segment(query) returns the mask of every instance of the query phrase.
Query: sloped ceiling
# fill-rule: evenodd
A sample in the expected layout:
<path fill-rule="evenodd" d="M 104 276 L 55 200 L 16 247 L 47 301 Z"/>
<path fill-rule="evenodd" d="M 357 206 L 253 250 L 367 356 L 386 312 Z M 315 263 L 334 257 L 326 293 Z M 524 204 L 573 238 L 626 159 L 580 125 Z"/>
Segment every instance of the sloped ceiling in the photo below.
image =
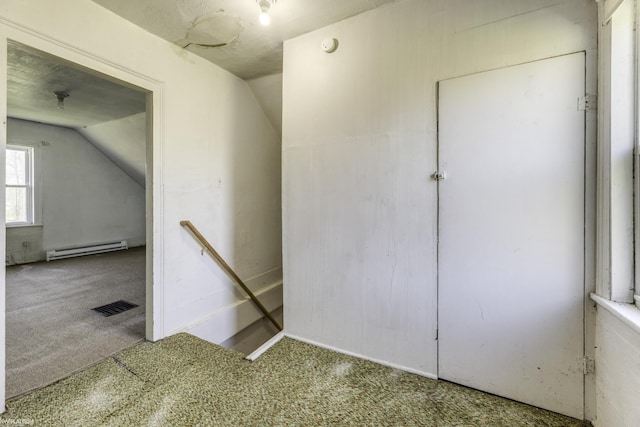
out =
<path fill-rule="evenodd" d="M 60 59 L 13 42 L 8 48 L 7 105 L 9 117 L 75 129 L 140 185 L 144 187 L 144 181 L 146 153 L 146 123 L 145 119 L 146 93 L 122 85 L 108 78 L 80 68 L 76 65 L 68 64 Z M 69 95 L 64 101 L 64 109 L 57 109 L 57 98 L 53 91 L 64 91 Z"/>
<path fill-rule="evenodd" d="M 124 86 L 92 72 L 85 71 L 76 66 L 66 64 L 60 59 L 12 42 L 8 49 L 8 62 L 7 99 L 8 113 L 10 117 L 73 128 L 88 126 L 125 117 L 145 111 L 145 93 Z M 55 91 L 65 92 L 69 95 L 64 101 L 64 109 L 58 109 Z"/>
<path fill-rule="evenodd" d="M 271 23 L 268 27 L 258 23 L 260 9 L 255 0 L 93 0 L 97 3 L 146 30 L 182 47 L 214 63 L 246 80 L 282 72 L 283 41 L 312 31 L 397 0 L 280 0 L 270 9 Z M 216 45 L 226 44 L 220 47 L 201 47 L 192 43 Z"/>
<path fill-rule="evenodd" d="M 125 19 L 222 67 L 248 82 L 276 133 L 281 134 L 282 47 L 283 41 L 397 0 L 278 0 L 270 12 L 272 23 L 266 27 L 258 23 L 259 8 L 255 0 L 92 0 Z M 76 129 L 138 183 L 144 185 L 145 114 L 146 94 L 94 72 L 16 43 L 11 43 L 8 50 L 8 116 L 16 118 Z M 64 109 L 58 109 L 55 91 L 67 92 L 69 96 L 64 100 Z M 219 47 L 203 47 L 198 44 L 223 44 Z M 119 131 L 118 127 L 126 128 L 126 132 Z M 120 138 L 117 144 L 111 142 Z"/>
<path fill-rule="evenodd" d="M 267 76 L 261 77 L 247 81 L 249 86 L 265 114 L 272 125 L 279 138 L 282 134 L 282 100 L 283 74 L 274 74 Z"/>
<path fill-rule="evenodd" d="M 78 132 L 115 163 L 128 175 L 142 187 L 145 188 L 146 154 L 146 113 L 142 112 L 123 118 L 86 127 L 76 128 Z"/>

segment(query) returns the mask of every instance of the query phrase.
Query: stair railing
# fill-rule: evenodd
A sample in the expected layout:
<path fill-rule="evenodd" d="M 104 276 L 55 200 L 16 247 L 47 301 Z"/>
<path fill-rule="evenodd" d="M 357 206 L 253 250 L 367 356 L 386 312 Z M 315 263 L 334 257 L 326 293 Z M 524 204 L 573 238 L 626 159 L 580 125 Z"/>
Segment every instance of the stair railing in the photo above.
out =
<path fill-rule="evenodd" d="M 188 229 L 191 233 L 215 259 L 219 264 L 236 282 L 245 292 L 253 302 L 274 325 L 279 331 L 284 330 L 267 309 L 262 304 L 255 295 L 245 284 L 242 280 L 210 244 L 205 238 L 190 221 L 186 220 L 187 221 L 180 221 L 180 225 Z"/>

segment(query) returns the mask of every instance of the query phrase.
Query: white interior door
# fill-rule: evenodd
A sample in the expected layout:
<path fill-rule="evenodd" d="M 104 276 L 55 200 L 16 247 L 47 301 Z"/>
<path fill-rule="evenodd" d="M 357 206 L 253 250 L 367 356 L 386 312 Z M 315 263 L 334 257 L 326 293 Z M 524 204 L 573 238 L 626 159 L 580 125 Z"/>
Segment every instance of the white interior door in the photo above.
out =
<path fill-rule="evenodd" d="M 583 372 L 584 223 L 584 136 L 585 116 L 578 106 L 578 98 L 585 95 L 585 58 L 583 52 L 439 82 L 439 169 L 447 174 L 439 187 L 439 376 L 444 379 L 578 418 L 583 418 L 584 377 Z"/>

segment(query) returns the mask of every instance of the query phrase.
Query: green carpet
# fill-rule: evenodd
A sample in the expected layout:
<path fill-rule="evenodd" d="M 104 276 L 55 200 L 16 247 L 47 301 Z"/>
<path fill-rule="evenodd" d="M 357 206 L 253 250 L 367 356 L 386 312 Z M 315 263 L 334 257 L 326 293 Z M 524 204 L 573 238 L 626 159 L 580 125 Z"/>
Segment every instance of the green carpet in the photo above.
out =
<path fill-rule="evenodd" d="M 179 334 L 155 343 L 144 343 L 124 351 L 115 357 L 45 388 L 7 403 L 7 412 L 0 418 L 31 421 L 37 426 L 341 426 L 482 426 L 501 427 L 535 426 L 560 427 L 586 426 L 590 424 L 445 382 L 432 380 L 285 338 L 254 362 L 245 361 L 242 354 L 206 342 L 187 334 Z"/>

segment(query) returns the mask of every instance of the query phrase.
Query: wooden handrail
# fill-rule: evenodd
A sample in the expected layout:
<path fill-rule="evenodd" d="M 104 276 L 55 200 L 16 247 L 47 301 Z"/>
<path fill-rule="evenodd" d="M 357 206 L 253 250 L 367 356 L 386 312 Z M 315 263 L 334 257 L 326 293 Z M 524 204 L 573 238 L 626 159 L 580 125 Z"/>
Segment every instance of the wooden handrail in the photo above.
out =
<path fill-rule="evenodd" d="M 225 261 L 190 221 L 186 220 L 187 221 L 180 221 L 180 225 L 188 229 L 203 246 L 215 259 L 221 266 L 237 283 L 246 293 L 254 303 L 262 312 L 276 327 L 280 331 L 284 330 L 280 325 L 253 293 L 245 284 L 229 265 Z"/>

